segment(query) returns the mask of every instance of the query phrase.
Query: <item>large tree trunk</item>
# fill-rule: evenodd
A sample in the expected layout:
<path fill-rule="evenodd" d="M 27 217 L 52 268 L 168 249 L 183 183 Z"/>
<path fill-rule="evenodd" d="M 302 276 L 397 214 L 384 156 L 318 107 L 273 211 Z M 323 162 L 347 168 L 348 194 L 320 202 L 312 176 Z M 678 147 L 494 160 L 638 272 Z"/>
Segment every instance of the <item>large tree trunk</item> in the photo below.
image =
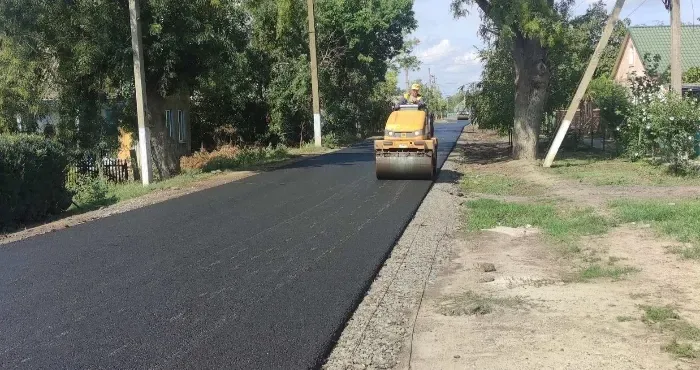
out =
<path fill-rule="evenodd" d="M 177 141 L 177 133 L 174 138 L 170 138 L 165 120 L 166 100 L 157 91 L 147 91 L 147 105 L 150 116 L 151 132 L 151 141 L 152 159 L 155 173 L 162 179 L 166 179 L 174 176 L 178 174 L 180 169 L 178 144 Z M 173 124 L 177 126 L 177 112 L 173 110 Z"/>
<path fill-rule="evenodd" d="M 513 53 L 516 74 L 515 83 L 516 87 L 514 114 L 513 145 L 513 158 L 534 161 L 537 157 L 537 150 L 541 124 L 543 117 L 543 111 L 548 98 L 548 88 L 550 77 L 550 72 L 546 63 L 547 51 L 537 39 L 529 39 L 517 32 L 513 46 Z"/>

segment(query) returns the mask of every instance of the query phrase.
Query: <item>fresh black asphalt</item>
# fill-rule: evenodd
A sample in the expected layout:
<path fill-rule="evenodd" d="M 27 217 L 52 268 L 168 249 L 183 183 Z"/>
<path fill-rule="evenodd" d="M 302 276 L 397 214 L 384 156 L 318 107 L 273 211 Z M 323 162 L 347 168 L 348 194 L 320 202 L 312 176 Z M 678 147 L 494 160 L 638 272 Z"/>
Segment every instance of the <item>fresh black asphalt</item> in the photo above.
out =
<path fill-rule="evenodd" d="M 341 151 L 300 161 L 283 168 L 168 201 L 0 247 L 0 368 L 63 369 L 109 368 L 122 369 L 165 368 L 260 369 L 305 369 L 319 366 L 430 187 L 430 181 L 377 181 L 370 141 Z M 436 134 L 440 141 L 440 167 L 464 128 L 464 122 L 436 125 Z"/>

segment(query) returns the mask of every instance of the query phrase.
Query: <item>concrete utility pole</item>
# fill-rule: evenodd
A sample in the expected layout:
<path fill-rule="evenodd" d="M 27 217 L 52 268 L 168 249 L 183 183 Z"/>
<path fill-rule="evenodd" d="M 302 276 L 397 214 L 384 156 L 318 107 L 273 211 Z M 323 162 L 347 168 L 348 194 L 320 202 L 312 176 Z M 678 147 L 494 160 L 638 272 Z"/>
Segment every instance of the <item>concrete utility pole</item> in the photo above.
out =
<path fill-rule="evenodd" d="M 137 105 L 137 114 L 139 137 L 138 141 L 140 160 L 141 179 L 144 186 L 149 185 L 152 180 L 152 169 L 150 139 L 150 129 L 147 120 L 146 114 L 147 108 L 145 76 L 140 15 L 140 10 L 138 0 L 129 0 L 130 16 L 134 69 L 135 86 Z"/>
<path fill-rule="evenodd" d="M 409 69 L 407 68 L 405 68 L 405 75 L 406 87 L 406 91 L 409 91 L 410 89 L 409 73 Z"/>
<path fill-rule="evenodd" d="M 314 128 L 314 138 L 316 147 L 322 147 L 320 106 L 319 97 L 318 74 L 316 46 L 315 29 L 315 23 L 314 0 L 307 0 L 308 21 L 309 43 L 311 67 L 312 91 L 313 106 Z"/>
<path fill-rule="evenodd" d="M 614 8 L 609 18 L 594 52 L 590 60 L 587 68 L 579 84 L 572 101 L 562 122 L 542 166 L 544 167 L 550 167 L 568 130 L 583 97 L 586 91 L 596 69 L 602 53 L 607 45 L 615 25 L 625 1 L 626 0 L 617 0 Z"/>
<path fill-rule="evenodd" d="M 680 6 L 680 0 L 670 0 L 670 11 L 671 15 L 670 19 L 671 27 L 671 59 L 670 63 L 671 71 L 671 89 L 680 95 L 682 91 L 682 79 L 681 50 L 681 29 Z"/>
<path fill-rule="evenodd" d="M 428 87 L 428 89 L 431 89 L 432 87 L 432 77 L 431 70 L 432 69 L 428 68 L 429 69 L 428 73 L 429 71 Z"/>

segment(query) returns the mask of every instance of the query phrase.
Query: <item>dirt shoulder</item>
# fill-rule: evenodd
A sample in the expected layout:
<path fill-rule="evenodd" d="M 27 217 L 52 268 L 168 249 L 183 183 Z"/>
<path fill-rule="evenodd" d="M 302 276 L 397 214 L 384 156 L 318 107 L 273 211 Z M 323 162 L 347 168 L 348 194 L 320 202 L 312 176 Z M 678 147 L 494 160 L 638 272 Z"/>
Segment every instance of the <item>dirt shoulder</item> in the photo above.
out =
<path fill-rule="evenodd" d="M 456 241 L 455 258 L 430 289 L 418 317 L 410 353 L 411 368 L 484 368 L 517 369 L 566 368 L 575 369 L 691 369 L 700 366 L 697 358 L 700 341 L 700 304 L 700 263 L 671 253 L 669 248 L 683 244 L 644 222 L 626 222 L 613 203 L 634 201 L 681 202 L 697 195 L 700 187 L 684 184 L 619 186 L 599 185 L 608 174 L 602 166 L 595 180 L 572 178 L 565 170 L 553 171 L 506 160 L 502 155 L 507 146 L 499 137 L 481 131 L 468 137 L 460 170 L 468 199 L 463 210 L 465 231 Z M 498 187 L 499 181 L 510 185 Z"/>
<path fill-rule="evenodd" d="M 700 369 L 700 238 L 694 215 L 700 215 L 697 179 L 674 180 L 640 176 L 637 184 L 611 185 L 609 179 L 627 177 L 633 181 L 640 164 L 587 163 L 575 168 L 544 169 L 509 160 L 507 143 L 490 132 L 466 132 L 421 210 L 426 214 L 437 207 L 426 229 L 432 234 L 424 242 L 411 244 L 411 231 L 427 221 L 419 213 L 346 329 L 329 362 L 328 368 L 469 369 Z M 418 257 L 434 250 L 436 258 Z M 430 275 L 424 270 L 426 265 L 434 267 Z M 592 176 L 578 176 L 585 171 Z"/>

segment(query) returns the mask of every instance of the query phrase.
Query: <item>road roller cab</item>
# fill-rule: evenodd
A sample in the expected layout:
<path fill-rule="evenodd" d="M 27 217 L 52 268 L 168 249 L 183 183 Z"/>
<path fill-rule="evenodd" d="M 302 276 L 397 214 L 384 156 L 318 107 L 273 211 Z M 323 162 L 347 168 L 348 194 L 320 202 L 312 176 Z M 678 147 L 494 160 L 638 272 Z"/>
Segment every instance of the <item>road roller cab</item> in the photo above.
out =
<path fill-rule="evenodd" d="M 430 113 L 424 110 L 419 109 L 418 105 L 403 105 L 391 113 L 386 122 L 383 139 L 374 141 L 376 165 L 376 178 L 381 179 L 417 179 L 434 180 L 437 174 L 437 152 L 438 142 L 434 135 L 434 128 Z"/>

